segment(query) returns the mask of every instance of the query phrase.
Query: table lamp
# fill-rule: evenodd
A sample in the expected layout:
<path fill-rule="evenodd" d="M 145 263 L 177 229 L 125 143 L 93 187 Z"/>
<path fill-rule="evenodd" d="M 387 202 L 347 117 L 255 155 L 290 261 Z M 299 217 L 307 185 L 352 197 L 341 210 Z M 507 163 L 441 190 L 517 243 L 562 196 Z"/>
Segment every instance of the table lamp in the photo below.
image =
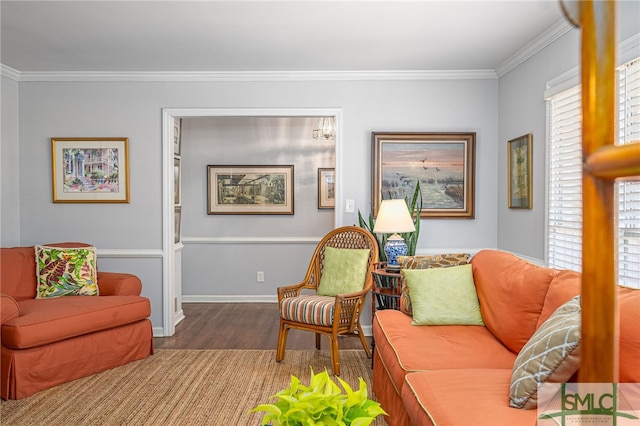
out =
<path fill-rule="evenodd" d="M 399 265 L 396 257 L 406 255 L 408 248 L 404 240 L 398 233 L 411 232 L 415 231 L 415 226 L 405 200 L 401 199 L 389 199 L 381 202 L 373 231 L 375 233 L 389 233 L 393 234 L 387 240 L 384 249 L 387 259 L 387 269 L 392 270 L 399 270 Z"/>

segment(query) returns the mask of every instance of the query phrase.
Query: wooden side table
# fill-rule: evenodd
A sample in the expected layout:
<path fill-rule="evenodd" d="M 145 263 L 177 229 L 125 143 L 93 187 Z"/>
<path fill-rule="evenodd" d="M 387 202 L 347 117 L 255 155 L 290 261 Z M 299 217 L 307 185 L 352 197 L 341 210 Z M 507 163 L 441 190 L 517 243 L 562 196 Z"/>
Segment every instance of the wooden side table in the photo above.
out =
<path fill-rule="evenodd" d="M 375 268 L 372 272 L 374 278 L 372 292 L 372 315 L 375 315 L 375 310 L 390 309 L 400 310 L 400 299 L 402 288 L 402 278 L 400 272 L 393 272 L 387 271 L 385 261 L 375 264 Z"/>
<path fill-rule="evenodd" d="M 375 264 L 375 268 L 372 272 L 373 277 L 372 300 L 372 325 L 376 310 L 391 309 L 400 310 L 400 300 L 402 289 L 402 278 L 400 272 L 391 272 L 386 270 L 386 262 L 380 262 Z M 372 351 L 375 350 L 375 340 L 372 335 L 371 343 L 372 347 Z M 373 357 L 372 355 L 371 364 L 373 369 Z"/>

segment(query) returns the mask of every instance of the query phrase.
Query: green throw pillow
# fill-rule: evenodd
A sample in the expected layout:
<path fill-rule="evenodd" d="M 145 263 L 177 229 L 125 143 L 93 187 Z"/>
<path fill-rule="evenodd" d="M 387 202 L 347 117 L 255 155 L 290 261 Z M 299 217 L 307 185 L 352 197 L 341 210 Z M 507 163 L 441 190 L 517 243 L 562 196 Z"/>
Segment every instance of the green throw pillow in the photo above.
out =
<path fill-rule="evenodd" d="M 38 285 L 36 299 L 51 298 L 70 295 L 77 295 L 96 296 L 100 294 L 97 283 L 96 254 L 96 248 L 91 246 L 74 248 L 68 248 L 37 245 L 35 249 Z"/>
<path fill-rule="evenodd" d="M 456 267 L 413 270 L 402 269 L 401 272 L 409 290 L 413 308 L 413 325 L 484 325 L 480 312 L 480 308 L 472 273 L 472 265 L 454 266 Z"/>
<path fill-rule="evenodd" d="M 317 294 L 327 296 L 334 296 L 340 294 L 346 294 L 361 291 L 363 288 L 366 276 L 370 249 L 339 249 L 331 247 L 326 247 L 324 253 L 324 265 L 319 285 L 317 290 Z"/>

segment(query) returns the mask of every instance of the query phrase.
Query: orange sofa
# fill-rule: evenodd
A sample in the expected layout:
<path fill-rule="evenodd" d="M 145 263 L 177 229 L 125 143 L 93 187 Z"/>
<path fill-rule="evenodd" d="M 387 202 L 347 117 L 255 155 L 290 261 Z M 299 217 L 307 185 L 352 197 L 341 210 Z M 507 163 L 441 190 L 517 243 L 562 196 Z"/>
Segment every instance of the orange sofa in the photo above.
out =
<path fill-rule="evenodd" d="M 154 352 L 152 326 L 148 318 L 151 312 L 149 299 L 140 296 L 142 285 L 138 277 L 130 274 L 106 272 L 97 272 L 99 296 L 68 296 L 44 299 L 35 299 L 37 286 L 35 251 L 34 247 L 0 248 L 0 313 L 1 335 L 0 395 L 2 399 L 21 399 L 44 389 L 147 357 Z M 64 243 L 57 246 L 77 247 L 77 243 Z"/>
<path fill-rule="evenodd" d="M 473 279 L 480 304 L 480 313 L 485 326 L 473 325 L 419 326 L 411 325 L 412 318 L 401 311 L 391 310 L 377 311 L 373 322 L 374 349 L 373 389 L 377 399 L 389 414 L 387 420 L 390 425 L 488 425 L 495 426 L 536 425 L 537 410 L 512 408 L 509 404 L 512 371 L 517 355 L 534 333 L 556 309 L 580 293 L 580 274 L 569 271 L 562 271 L 536 266 L 508 253 L 484 249 L 471 259 Z M 640 383 L 640 334 L 637 329 L 640 319 L 640 290 L 618 287 L 619 331 L 619 383 Z"/>

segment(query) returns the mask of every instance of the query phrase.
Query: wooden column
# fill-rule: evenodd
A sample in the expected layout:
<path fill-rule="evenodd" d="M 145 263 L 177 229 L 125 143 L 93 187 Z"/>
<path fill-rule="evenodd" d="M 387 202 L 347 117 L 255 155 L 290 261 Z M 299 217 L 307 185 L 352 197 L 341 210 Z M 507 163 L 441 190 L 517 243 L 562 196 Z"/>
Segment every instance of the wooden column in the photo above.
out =
<path fill-rule="evenodd" d="M 583 157 L 585 165 L 583 172 L 583 230 L 582 241 L 583 247 L 582 270 L 582 343 L 580 377 L 580 382 L 609 383 L 617 381 L 616 305 L 615 294 L 616 270 L 617 207 L 615 201 L 615 183 L 613 179 L 602 179 L 595 175 L 586 166 L 591 156 L 615 141 L 616 107 L 615 95 L 616 35 L 616 5 L 614 1 L 599 2 L 599 7 L 591 0 L 580 1 L 580 23 L 582 27 L 582 67 Z"/>

